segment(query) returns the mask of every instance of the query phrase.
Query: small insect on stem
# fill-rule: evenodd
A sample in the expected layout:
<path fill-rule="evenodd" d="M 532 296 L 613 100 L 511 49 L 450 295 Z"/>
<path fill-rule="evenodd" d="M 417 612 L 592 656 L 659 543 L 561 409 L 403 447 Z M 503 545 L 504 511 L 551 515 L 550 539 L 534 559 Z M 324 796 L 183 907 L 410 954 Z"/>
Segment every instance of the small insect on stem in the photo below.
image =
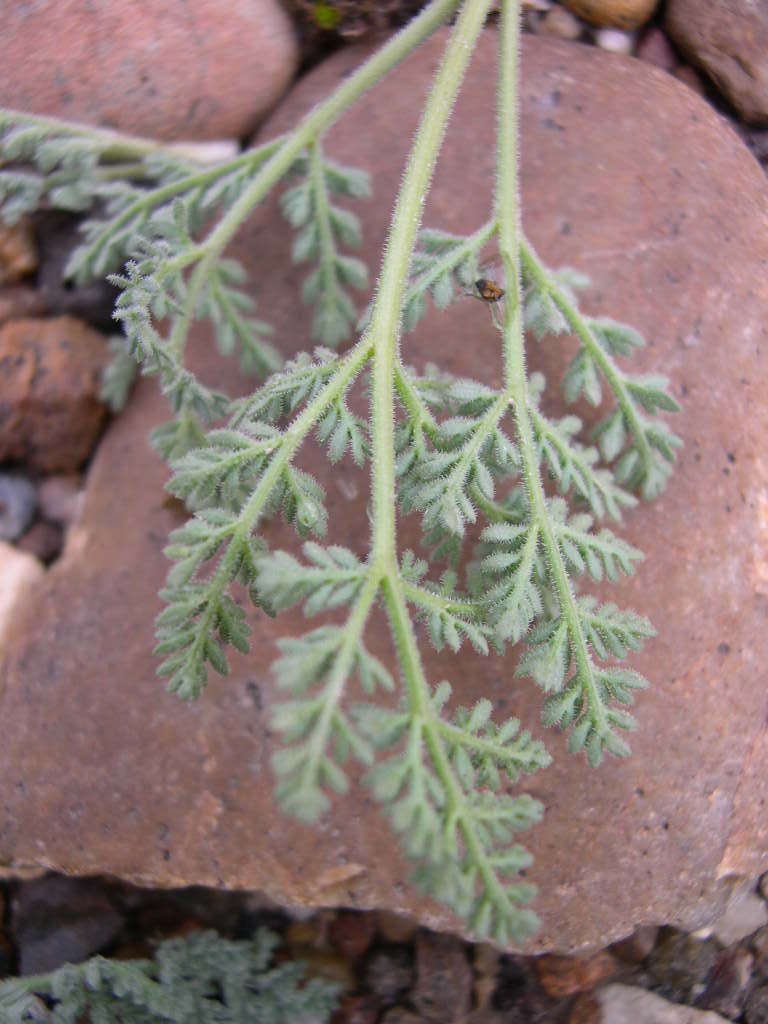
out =
<path fill-rule="evenodd" d="M 496 303 L 504 296 L 505 292 L 497 283 L 490 279 L 482 277 L 475 281 L 475 287 L 478 297 L 484 301 L 490 303 Z"/>
<path fill-rule="evenodd" d="M 497 304 L 505 296 L 505 290 L 490 278 L 480 277 L 474 282 L 475 296 L 491 306 L 491 313 L 493 322 L 497 329 L 501 330 L 502 326 Z"/>

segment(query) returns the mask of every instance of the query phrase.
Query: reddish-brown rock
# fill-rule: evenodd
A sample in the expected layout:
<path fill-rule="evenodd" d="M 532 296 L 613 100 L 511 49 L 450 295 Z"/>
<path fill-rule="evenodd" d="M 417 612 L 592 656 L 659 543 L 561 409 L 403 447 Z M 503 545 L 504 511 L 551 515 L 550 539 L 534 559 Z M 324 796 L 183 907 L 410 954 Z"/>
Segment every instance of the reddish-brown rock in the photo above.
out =
<path fill-rule="evenodd" d="M 28 467 L 49 472 L 67 472 L 77 470 L 91 454 L 106 415 L 106 406 L 98 399 L 101 373 L 109 357 L 102 335 L 74 318 L 65 316 L 51 319 L 28 319 L 9 322 L 0 329 L 0 460 L 22 460 Z"/>
<path fill-rule="evenodd" d="M 657 26 L 653 26 L 646 31 L 638 42 L 635 54 L 639 59 L 656 66 L 666 71 L 672 71 L 678 63 L 678 58 L 666 34 Z"/>
<path fill-rule="evenodd" d="M 13 225 L 7 225 L 0 220 L 0 286 L 15 282 L 32 273 L 37 268 L 37 253 L 31 229 L 28 221 L 23 220 Z"/>
<path fill-rule="evenodd" d="M 666 6 L 665 27 L 675 43 L 692 62 L 703 69 L 746 121 L 756 123 L 768 123 L 768 5 L 762 0 L 669 0 Z"/>
<path fill-rule="evenodd" d="M 164 3 L 125 4 L 90 0 L 38 0 L 33 4 L 8 4 L 3 9 L 3 59 L 0 65 L 0 105 L 37 114 L 47 114 L 146 136 L 165 139 L 207 139 L 247 135 L 282 94 L 296 71 L 299 49 L 290 20 L 277 0 L 233 0 L 223 5 L 217 0 L 170 0 Z"/>
<path fill-rule="evenodd" d="M 555 998 L 562 998 L 591 990 L 614 975 L 617 969 L 617 963 L 608 951 L 601 951 L 590 957 L 574 957 L 554 955 L 547 955 L 537 958 L 534 963 L 537 978 L 542 989 L 549 995 Z"/>
<path fill-rule="evenodd" d="M 593 277 L 584 308 L 634 323 L 650 342 L 632 361 L 636 371 L 667 372 L 686 412 L 675 425 L 686 443 L 664 498 L 630 513 L 621 533 L 648 553 L 635 578 L 601 593 L 651 616 L 660 634 L 632 664 L 653 681 L 637 702 L 633 758 L 594 770 L 566 753 L 564 737 L 540 728 L 541 695 L 532 683 L 514 679 L 515 651 L 505 659 L 423 652 L 430 680 L 450 678 L 463 705 L 485 695 L 547 741 L 555 763 L 525 785 L 547 808 L 543 823 L 523 838 L 537 860 L 528 876 L 541 887 L 536 906 L 543 924 L 530 952 L 585 950 L 624 937 L 640 922 L 666 921 L 695 926 L 712 916 L 730 889 L 728 875 L 754 876 L 768 867 L 766 684 L 768 575 L 767 446 L 768 340 L 768 220 L 764 174 L 741 142 L 698 96 L 655 68 L 593 49 L 530 37 L 524 41 L 522 130 L 524 222 L 535 246 L 550 264 L 578 266 Z M 287 904 L 390 908 L 446 929 L 456 925 L 445 910 L 424 899 L 408 884 L 409 868 L 367 789 L 355 786 L 314 828 L 280 816 L 272 798 L 270 709 L 278 699 L 269 673 L 277 638 L 308 628 L 300 610 L 272 620 L 254 615 L 253 653 L 233 656 L 228 680 L 215 679 L 201 701 L 185 705 L 163 694 L 151 648 L 167 533 L 181 521 L 160 490 L 168 474 L 145 440 L 149 429 L 169 414 L 147 379 L 101 445 L 90 472 L 82 518 L 70 533 L 66 553 L 15 616 L 15 641 L 2 674 L 0 776 L 5 781 L 0 821 L 0 862 L 17 867 L 43 864 L 73 873 L 106 873 L 156 885 L 208 884 L 259 889 Z M 365 255 L 375 267 L 420 103 L 440 55 L 436 40 L 362 100 L 326 139 L 333 159 L 372 168 L 376 200 L 356 205 L 364 217 Z M 495 34 L 488 31 L 469 72 L 426 209 L 426 223 L 455 231 L 472 230 L 489 215 L 494 174 Z M 241 247 L 260 296 L 259 315 L 274 323 L 287 351 L 309 347 L 311 312 L 299 304 L 300 277 L 289 262 L 291 242 L 274 199 L 258 211 Z M 498 340 L 484 305 L 467 299 L 428 319 L 405 343 L 405 359 L 419 366 L 432 359 L 454 373 L 498 380 Z M 363 476 L 346 461 L 332 469 L 311 445 L 303 455 L 327 487 L 332 539 L 364 551 L 369 534 Z M 360 54 L 346 49 L 305 79 L 270 126 L 281 132 L 343 77 Z M 210 346 L 197 352 L 210 384 L 242 387 L 237 366 L 224 369 Z M 554 388 L 564 367 L 559 344 L 531 345 L 530 364 L 546 370 Z M 275 521 L 264 532 L 273 546 L 296 546 L 292 533 Z M 374 619 L 369 640 L 378 652 L 390 650 L 384 618 Z"/>

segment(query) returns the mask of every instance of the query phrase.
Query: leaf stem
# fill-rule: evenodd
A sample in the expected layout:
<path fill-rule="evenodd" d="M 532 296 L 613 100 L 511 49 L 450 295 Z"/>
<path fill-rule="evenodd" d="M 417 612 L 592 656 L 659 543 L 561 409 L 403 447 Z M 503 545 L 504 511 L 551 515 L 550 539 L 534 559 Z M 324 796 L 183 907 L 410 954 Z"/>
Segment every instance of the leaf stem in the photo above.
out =
<path fill-rule="evenodd" d="M 491 0 L 468 0 L 459 15 L 426 103 L 395 207 L 371 317 L 370 332 L 375 344 L 372 393 L 373 477 L 373 557 L 390 572 L 397 571 L 396 551 L 394 443 L 394 392 L 403 305 L 410 264 L 423 213 L 423 205 L 454 102 L 477 38 L 484 24 Z"/>
<path fill-rule="evenodd" d="M 458 600 L 422 586 L 403 581 L 402 585 L 403 593 L 407 601 L 427 611 L 448 612 L 458 616 L 465 616 L 470 622 L 473 618 L 482 616 L 484 609 L 482 602 L 467 600 Z"/>
<path fill-rule="evenodd" d="M 575 597 L 555 534 L 541 478 L 529 405 L 522 320 L 521 281 L 521 249 L 519 215 L 517 85 L 519 57 L 519 20 L 513 2 L 503 3 L 500 32 L 499 81 L 498 168 L 496 203 L 499 226 L 499 251 L 504 264 L 506 283 L 506 297 L 504 315 L 504 344 L 505 378 L 511 394 L 522 465 L 523 480 L 528 496 L 531 518 L 538 526 L 553 586 L 570 634 L 573 655 L 596 729 L 600 733 L 607 731 L 608 725 L 598 691 L 586 639 L 581 628 Z"/>
<path fill-rule="evenodd" d="M 306 436 L 320 420 L 333 402 L 342 395 L 372 355 L 372 345 L 365 335 L 339 363 L 336 371 L 323 388 L 286 430 L 280 440 L 280 445 L 248 500 L 241 511 L 230 541 L 209 582 L 206 607 L 197 626 L 198 634 L 195 642 L 198 646 L 204 643 L 211 629 L 218 601 L 229 585 L 243 542 L 254 529 L 283 473 L 288 467 Z"/>
<path fill-rule="evenodd" d="M 381 579 L 371 566 L 367 574 L 366 582 L 353 604 L 343 630 L 344 637 L 333 662 L 333 666 L 323 690 L 322 710 L 312 730 L 312 737 L 308 745 L 311 755 L 302 774 L 305 778 L 310 775 L 316 785 L 324 755 L 330 736 L 334 720 L 343 696 L 346 683 L 351 673 L 355 655 L 359 647 L 372 607 L 380 588 Z"/>

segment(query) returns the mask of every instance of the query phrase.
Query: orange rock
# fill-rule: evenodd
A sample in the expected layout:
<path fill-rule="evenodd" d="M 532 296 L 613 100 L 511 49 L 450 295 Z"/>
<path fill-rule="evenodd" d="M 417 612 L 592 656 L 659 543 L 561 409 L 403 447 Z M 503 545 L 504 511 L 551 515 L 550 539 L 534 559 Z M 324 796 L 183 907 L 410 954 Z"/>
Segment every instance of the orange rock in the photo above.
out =
<path fill-rule="evenodd" d="M 0 286 L 17 281 L 34 272 L 37 266 L 37 252 L 29 221 L 23 220 L 13 225 L 6 225 L 0 219 Z"/>
<path fill-rule="evenodd" d="M 552 955 L 546 955 L 535 959 L 534 965 L 539 984 L 546 993 L 555 998 L 564 998 L 582 992 L 590 991 L 613 975 L 617 968 L 616 961 L 607 951 L 601 951 L 593 956 L 586 958 Z"/>
<path fill-rule="evenodd" d="M 12 321 L 0 328 L 0 459 L 22 461 L 30 468 L 51 472 L 77 470 L 90 455 L 106 417 L 106 406 L 98 399 L 101 372 L 109 357 L 102 335 L 80 321 L 66 316 L 49 319 L 31 319 Z"/>
<path fill-rule="evenodd" d="M 561 0 L 564 6 L 586 21 L 598 27 L 613 27 L 628 30 L 637 28 L 649 21 L 658 5 L 658 0 Z"/>

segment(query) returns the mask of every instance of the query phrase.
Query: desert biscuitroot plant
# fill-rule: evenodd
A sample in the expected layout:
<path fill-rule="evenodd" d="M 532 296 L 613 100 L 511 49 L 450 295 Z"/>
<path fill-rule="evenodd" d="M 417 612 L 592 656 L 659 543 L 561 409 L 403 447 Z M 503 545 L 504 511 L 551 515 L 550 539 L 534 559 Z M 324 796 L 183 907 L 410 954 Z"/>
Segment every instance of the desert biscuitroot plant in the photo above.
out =
<path fill-rule="evenodd" d="M 301 603 L 308 617 L 334 609 L 332 621 L 280 643 L 276 685 L 291 698 L 276 707 L 274 723 L 285 743 L 273 760 L 279 803 L 308 823 L 329 810 L 329 793 L 347 791 L 346 759 L 371 766 L 366 779 L 391 818 L 421 886 L 464 918 L 475 934 L 516 941 L 536 928 L 531 885 L 518 876 L 531 859 L 513 837 L 540 819 L 542 806 L 511 786 L 549 763 L 549 753 L 514 719 L 494 721 L 488 699 L 469 709 L 452 706 L 450 684 L 426 679 L 419 638 L 456 651 L 467 641 L 482 655 L 525 641 L 516 674 L 530 676 L 545 692 L 543 723 L 568 729 L 571 751 L 585 750 L 590 763 L 630 753 L 622 734 L 635 726 L 626 708 L 647 681 L 619 663 L 654 633 L 647 619 L 577 592 L 579 576 L 598 581 L 632 573 L 641 553 L 599 523 L 665 488 L 679 441 L 655 414 L 678 409 L 662 378 L 632 376 L 621 363 L 643 340 L 631 327 L 581 313 L 574 291 L 586 283 L 577 272 L 547 270 L 521 231 L 518 198 L 518 1 L 502 0 L 499 27 L 497 175 L 487 222 L 466 237 L 421 228 L 422 207 L 461 80 L 492 0 L 435 0 L 288 134 L 215 167 L 193 166 L 176 150 L 29 116 L 3 115 L 2 153 L 17 166 L 2 176 L 6 215 L 19 215 L 44 200 L 77 208 L 100 201 L 68 268 L 75 279 L 118 270 L 117 310 L 131 355 L 159 379 L 176 415 L 153 435 L 155 445 L 171 463 L 170 491 L 188 504 L 192 518 L 172 535 L 157 643 L 171 692 L 196 698 L 206 685 L 209 666 L 225 674 L 227 644 L 247 652 L 250 627 L 232 589 L 242 583 L 257 606 L 271 613 Z M 360 94 L 453 15 L 454 21 L 404 173 L 372 302 L 359 322 L 357 341 L 341 356 L 330 349 L 356 330 L 352 290 L 365 287 L 366 268 L 348 252 L 360 242 L 359 224 L 344 200 L 368 191 L 364 173 L 333 163 L 322 147 L 323 133 Z M 265 325 L 253 319 L 240 265 L 222 254 L 249 213 L 285 178 L 280 204 L 295 233 L 294 260 L 308 266 L 303 297 L 315 306 L 314 331 L 323 347 L 280 366 Z M 428 294 L 440 309 L 477 284 L 488 298 L 507 293 L 483 322 L 500 343 L 500 374 L 495 387 L 408 367 L 400 343 L 425 312 Z M 332 462 L 348 456 L 370 466 L 372 530 L 367 555 L 308 538 L 300 555 L 268 550 L 258 527 L 280 511 L 302 537 L 325 537 L 324 489 L 296 460 L 312 433 L 326 445 Z M 581 420 L 546 416 L 539 401 L 545 381 L 525 368 L 525 332 L 532 336 L 575 334 L 580 347 L 564 373 L 564 398 L 599 405 L 609 392 L 616 404 L 595 429 L 591 446 L 577 441 Z M 184 364 L 191 322 L 208 317 L 224 353 L 238 349 L 246 368 L 273 373 L 252 394 L 236 401 L 211 391 Z M 376 605 L 386 609 L 397 676 L 365 647 L 366 626 Z M 398 545 L 398 510 L 422 516 L 428 560 Z M 125 395 L 129 362 L 120 351 L 107 385 L 113 398 Z M 479 546 L 460 590 L 457 569 L 469 525 Z M 356 383 L 371 394 L 367 421 L 352 413 L 347 398 Z M 488 246 L 496 247 L 504 272 L 492 281 L 482 267 Z M 351 708 L 346 691 L 354 676 L 373 700 Z M 369 531 L 361 510 L 360 537 Z M 400 686 L 399 703 L 386 695 Z"/>
<path fill-rule="evenodd" d="M 22 1024 L 33 1021 L 66 1024 L 87 1020 L 95 1024 L 254 1024 L 295 1024 L 302 1021 L 327 1021 L 338 1000 L 338 986 L 317 978 L 305 980 L 303 964 L 292 960 L 270 967 L 278 937 L 262 927 L 250 940 L 230 941 L 213 932 L 199 932 L 159 943 L 151 960 L 112 960 L 97 956 L 80 965 L 66 964 L 49 974 L 25 976 L 0 982 L 0 1024 Z"/>

